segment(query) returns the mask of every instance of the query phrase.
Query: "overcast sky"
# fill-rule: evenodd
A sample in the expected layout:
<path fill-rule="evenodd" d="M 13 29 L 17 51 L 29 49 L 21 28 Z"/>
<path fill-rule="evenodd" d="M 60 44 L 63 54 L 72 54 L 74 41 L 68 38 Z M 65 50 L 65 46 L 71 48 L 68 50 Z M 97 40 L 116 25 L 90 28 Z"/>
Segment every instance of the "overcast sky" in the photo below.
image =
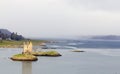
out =
<path fill-rule="evenodd" d="M 72 37 L 84 35 L 120 35 L 120 0 L 0 0 L 0 28 L 5 28 L 11 31 L 17 32 L 20 34 L 21 34 L 26 37 L 69 37 L 71 36 Z"/>

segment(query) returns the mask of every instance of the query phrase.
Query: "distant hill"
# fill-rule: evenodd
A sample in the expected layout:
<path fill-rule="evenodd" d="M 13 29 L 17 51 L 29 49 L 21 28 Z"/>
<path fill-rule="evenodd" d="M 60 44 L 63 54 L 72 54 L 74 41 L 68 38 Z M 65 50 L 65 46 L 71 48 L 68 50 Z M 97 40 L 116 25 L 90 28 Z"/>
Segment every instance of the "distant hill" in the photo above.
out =
<path fill-rule="evenodd" d="M 18 34 L 14 32 L 10 32 L 9 30 L 5 29 L 0 29 L 0 39 L 5 40 L 18 40 L 16 41 L 25 39 L 22 35 L 18 35 Z"/>
<path fill-rule="evenodd" d="M 0 32 L 4 34 L 11 35 L 11 32 L 6 29 L 0 29 Z"/>
<path fill-rule="evenodd" d="M 104 40 L 120 40 L 120 36 L 114 35 L 108 35 L 104 36 L 92 36 L 91 39 L 95 39 Z"/>

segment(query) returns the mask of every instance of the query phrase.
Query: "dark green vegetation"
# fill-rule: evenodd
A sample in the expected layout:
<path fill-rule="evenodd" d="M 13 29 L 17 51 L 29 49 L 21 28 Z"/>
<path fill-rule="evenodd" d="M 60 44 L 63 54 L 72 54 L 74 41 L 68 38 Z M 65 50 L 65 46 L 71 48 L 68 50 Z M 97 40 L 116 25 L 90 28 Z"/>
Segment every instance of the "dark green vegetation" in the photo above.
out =
<path fill-rule="evenodd" d="M 12 60 L 17 61 L 37 61 L 38 60 L 36 56 L 29 54 L 17 54 L 12 57 L 11 58 Z"/>
<path fill-rule="evenodd" d="M 0 29 L 0 39 L 2 43 L 2 40 L 16 40 L 17 41 L 26 39 L 21 35 L 18 35 L 18 34 L 14 32 L 12 33 L 6 29 Z"/>
<path fill-rule="evenodd" d="M 2 40 L 4 41 L 0 42 L 0 47 L 3 48 L 22 48 L 23 46 L 23 42 L 27 41 L 25 40 L 16 41 L 14 40 Z M 31 40 L 31 42 L 32 42 L 34 46 L 39 45 L 42 43 L 45 43 L 49 41 L 41 40 Z"/>
<path fill-rule="evenodd" d="M 56 51 L 50 50 L 52 51 L 42 51 L 36 52 L 32 52 L 33 55 L 38 56 L 51 56 L 56 57 L 57 56 L 61 56 L 61 54 Z"/>

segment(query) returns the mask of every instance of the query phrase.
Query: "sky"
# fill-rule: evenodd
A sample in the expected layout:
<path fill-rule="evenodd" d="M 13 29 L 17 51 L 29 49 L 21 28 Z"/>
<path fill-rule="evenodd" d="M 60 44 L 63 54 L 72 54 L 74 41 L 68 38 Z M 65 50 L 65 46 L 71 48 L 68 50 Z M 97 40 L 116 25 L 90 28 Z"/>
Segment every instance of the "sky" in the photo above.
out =
<path fill-rule="evenodd" d="M 0 0 L 0 28 L 8 29 L 9 30 L 13 32 L 18 32 L 18 34 L 21 34 L 26 37 L 30 37 L 49 38 L 57 38 L 57 37 L 61 38 L 67 37 L 65 38 L 74 37 L 86 35 L 120 35 L 120 0 Z"/>

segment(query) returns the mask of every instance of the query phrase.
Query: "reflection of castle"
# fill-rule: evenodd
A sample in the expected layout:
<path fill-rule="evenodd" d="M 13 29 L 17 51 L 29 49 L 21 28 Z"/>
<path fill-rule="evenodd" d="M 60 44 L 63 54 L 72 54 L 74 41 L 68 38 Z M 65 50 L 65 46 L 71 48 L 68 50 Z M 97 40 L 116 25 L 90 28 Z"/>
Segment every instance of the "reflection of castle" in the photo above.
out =
<path fill-rule="evenodd" d="M 22 64 L 22 74 L 32 74 L 32 62 L 23 61 Z M 27 54 L 25 53 L 30 54 L 31 54 L 32 50 L 32 42 L 28 41 L 30 42 L 24 42 L 23 54 Z"/>
<path fill-rule="evenodd" d="M 32 62 L 29 62 L 26 61 L 22 62 L 22 74 L 32 74 Z"/>
<path fill-rule="evenodd" d="M 24 42 L 24 46 L 23 53 L 29 53 L 29 55 L 32 51 L 32 42 L 28 41 L 30 42 Z"/>

